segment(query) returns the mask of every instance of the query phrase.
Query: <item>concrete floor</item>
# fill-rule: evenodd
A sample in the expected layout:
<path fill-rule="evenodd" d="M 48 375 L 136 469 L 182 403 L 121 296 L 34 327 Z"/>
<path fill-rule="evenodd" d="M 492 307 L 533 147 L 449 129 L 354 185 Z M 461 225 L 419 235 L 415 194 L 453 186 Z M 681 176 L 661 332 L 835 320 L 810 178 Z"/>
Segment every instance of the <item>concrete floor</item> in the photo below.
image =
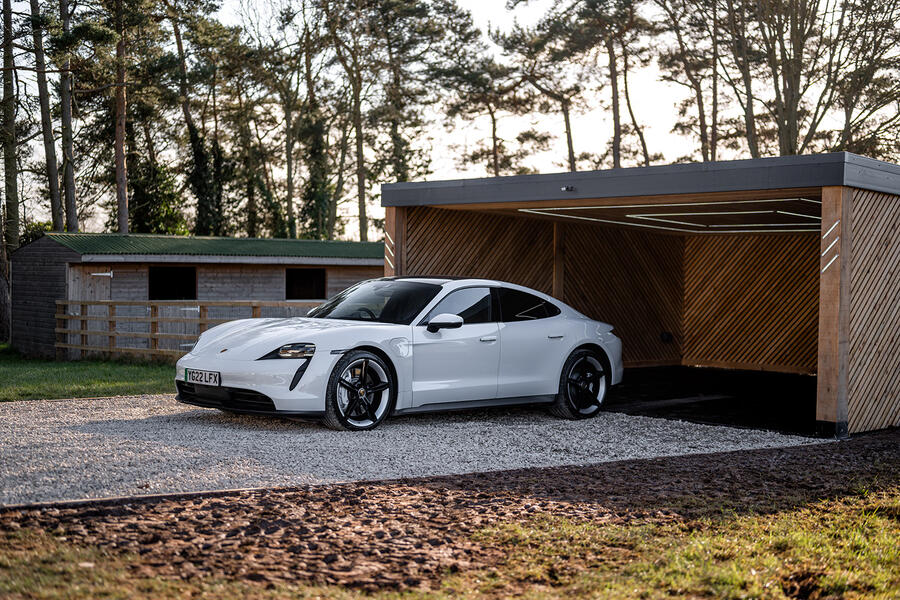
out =
<path fill-rule="evenodd" d="M 705 368 L 677 367 L 626 369 L 623 383 L 612 391 L 605 407 L 607 411 L 628 414 L 745 428 L 770 430 L 778 432 L 811 436 L 815 434 L 816 376 Z"/>

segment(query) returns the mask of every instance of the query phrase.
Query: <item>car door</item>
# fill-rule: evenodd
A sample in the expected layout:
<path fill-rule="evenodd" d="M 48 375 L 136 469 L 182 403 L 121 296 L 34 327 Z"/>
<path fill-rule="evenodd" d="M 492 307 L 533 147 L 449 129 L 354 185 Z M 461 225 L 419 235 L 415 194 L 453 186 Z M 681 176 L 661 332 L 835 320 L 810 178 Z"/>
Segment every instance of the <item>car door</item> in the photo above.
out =
<path fill-rule="evenodd" d="M 498 398 L 508 398 L 555 394 L 558 390 L 561 365 L 565 357 L 562 356 L 565 345 L 565 320 L 560 314 L 559 308 L 544 299 L 524 291 L 501 287 L 497 291 L 500 314 L 500 328 L 501 356 L 498 386 Z"/>
<path fill-rule="evenodd" d="M 500 346 L 498 340 L 498 324 L 493 315 L 492 297 L 490 287 L 469 287 L 453 291 L 439 302 L 424 319 L 413 326 L 413 406 L 491 399 L 496 398 L 500 353 Z M 427 331 L 426 324 L 431 317 L 444 313 L 456 314 L 463 318 L 463 324 L 455 329 L 442 329 L 433 333 Z"/>

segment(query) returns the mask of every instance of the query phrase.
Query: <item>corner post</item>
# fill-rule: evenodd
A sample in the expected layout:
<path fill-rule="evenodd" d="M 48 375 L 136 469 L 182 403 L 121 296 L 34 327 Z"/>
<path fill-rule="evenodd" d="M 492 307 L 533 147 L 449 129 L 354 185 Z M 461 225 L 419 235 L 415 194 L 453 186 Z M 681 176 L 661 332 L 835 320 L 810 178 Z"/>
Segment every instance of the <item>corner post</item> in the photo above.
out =
<path fill-rule="evenodd" d="M 821 228 L 820 237 L 820 271 L 816 424 L 817 434 L 822 437 L 848 437 L 848 358 L 850 250 L 851 225 L 849 221 L 852 189 L 844 186 L 828 186 L 822 188 Z"/>
<path fill-rule="evenodd" d="M 405 274 L 405 250 L 407 207 L 399 207 L 389 206 L 385 208 L 384 271 L 385 276 L 397 276 Z"/>

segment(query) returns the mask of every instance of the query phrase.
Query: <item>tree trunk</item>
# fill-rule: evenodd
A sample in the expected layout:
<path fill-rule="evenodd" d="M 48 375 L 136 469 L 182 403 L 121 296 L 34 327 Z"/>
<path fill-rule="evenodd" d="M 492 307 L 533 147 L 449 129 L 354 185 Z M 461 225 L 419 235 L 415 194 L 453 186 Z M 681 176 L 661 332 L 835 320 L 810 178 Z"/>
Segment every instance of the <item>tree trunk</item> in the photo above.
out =
<path fill-rule="evenodd" d="M 493 109 L 489 109 L 489 113 L 491 121 L 492 149 L 492 166 L 493 174 L 496 178 L 500 176 L 499 161 L 499 142 L 497 128 L 497 118 Z"/>
<path fill-rule="evenodd" d="M 342 126 L 340 149 L 340 154 L 337 169 L 338 176 L 333 196 L 329 204 L 328 210 L 327 239 L 333 240 L 337 221 L 337 207 L 338 203 L 342 197 L 345 183 L 344 175 L 347 156 L 349 149 L 349 128 L 346 124 Z"/>
<path fill-rule="evenodd" d="M 569 171 L 574 172 L 577 170 L 576 165 L 576 161 L 573 142 L 573 138 L 570 120 L 570 106 L 568 100 L 563 100 L 561 103 L 561 109 L 564 119 L 568 156 Z"/>
<path fill-rule="evenodd" d="M 294 211 L 294 190 L 293 157 L 294 134 L 293 127 L 292 110 L 290 105 L 291 100 L 285 101 L 285 146 L 286 176 L 287 192 L 286 205 L 288 221 L 289 237 L 292 239 L 296 238 L 297 232 L 296 221 Z"/>
<path fill-rule="evenodd" d="M 60 110 L 63 164 L 63 189 L 65 209 L 66 230 L 70 232 L 79 232 L 76 198 L 74 158 L 73 145 L 74 147 L 72 119 L 72 75 L 70 71 L 70 60 L 67 55 L 61 66 L 60 83 Z M 64 36 L 68 36 L 70 32 L 70 18 L 68 4 L 68 0 L 59 0 L 60 17 Z"/>
<path fill-rule="evenodd" d="M 355 82 L 353 88 L 353 124 L 355 132 L 356 154 L 356 169 L 358 204 L 360 241 L 368 241 L 368 222 L 366 212 L 366 193 L 363 123 L 361 107 L 361 82 Z"/>
<path fill-rule="evenodd" d="M 628 60 L 628 56 L 624 40 L 620 40 L 622 45 L 623 65 L 623 82 L 626 105 L 633 127 L 640 141 L 643 157 L 644 166 L 650 166 L 650 157 L 643 129 L 637 120 L 631 104 L 628 82 L 629 65 Z"/>
<path fill-rule="evenodd" d="M 30 0 L 36 73 L 47 174 L 51 210 L 52 226 L 53 231 L 62 231 L 64 226 L 60 196 L 58 167 L 49 102 L 49 96 L 46 77 L 46 64 L 43 46 L 43 34 L 42 17 L 38 0 Z"/>
<path fill-rule="evenodd" d="M 717 160 L 718 130 L 718 62 L 719 58 L 718 43 L 718 10 L 714 4 L 713 9 L 712 33 L 711 37 L 712 41 L 712 101 L 710 131 L 710 158 L 713 162 Z"/>
<path fill-rule="evenodd" d="M 19 245 L 20 226 L 19 219 L 18 177 L 16 155 L 16 131 L 15 124 L 16 102 L 14 85 L 15 71 L 11 0 L 3 0 L 3 86 L 2 111 L 3 119 L 2 146 L 4 157 L 4 184 L 6 199 L 5 245 L 7 258 Z"/>
<path fill-rule="evenodd" d="M 613 115 L 613 139 L 612 146 L 613 168 L 621 168 L 621 127 L 618 84 L 618 71 L 615 53 L 614 41 L 612 37 L 608 37 L 606 41 L 606 46 L 608 57 L 608 64 L 609 76 L 611 87 L 611 96 Z"/>
<path fill-rule="evenodd" d="M 118 232 L 123 234 L 128 233 L 128 216 L 127 175 L 125 157 L 126 112 L 127 108 L 126 97 L 126 47 L 123 0 L 117 0 L 115 6 L 115 16 L 118 39 L 116 46 L 116 82 L 115 105 L 115 172 L 117 207 L 117 218 Z"/>

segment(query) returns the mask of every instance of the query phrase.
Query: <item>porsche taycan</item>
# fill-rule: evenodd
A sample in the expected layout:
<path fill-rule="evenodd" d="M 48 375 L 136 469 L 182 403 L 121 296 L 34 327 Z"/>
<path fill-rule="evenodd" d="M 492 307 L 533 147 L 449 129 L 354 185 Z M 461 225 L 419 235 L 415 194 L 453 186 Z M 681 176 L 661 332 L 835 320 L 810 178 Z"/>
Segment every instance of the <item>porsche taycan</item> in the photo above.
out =
<path fill-rule="evenodd" d="M 611 325 L 591 319 L 553 297 L 525 287 L 494 280 L 417 277 L 395 277 L 362 281 L 311 310 L 306 317 L 241 319 L 222 324 L 203 332 L 193 349 L 177 362 L 177 401 L 231 412 L 319 418 L 331 429 L 368 430 L 397 414 L 519 404 L 545 404 L 555 416 L 579 420 L 597 415 L 611 387 L 622 378 L 621 344 Z"/>

